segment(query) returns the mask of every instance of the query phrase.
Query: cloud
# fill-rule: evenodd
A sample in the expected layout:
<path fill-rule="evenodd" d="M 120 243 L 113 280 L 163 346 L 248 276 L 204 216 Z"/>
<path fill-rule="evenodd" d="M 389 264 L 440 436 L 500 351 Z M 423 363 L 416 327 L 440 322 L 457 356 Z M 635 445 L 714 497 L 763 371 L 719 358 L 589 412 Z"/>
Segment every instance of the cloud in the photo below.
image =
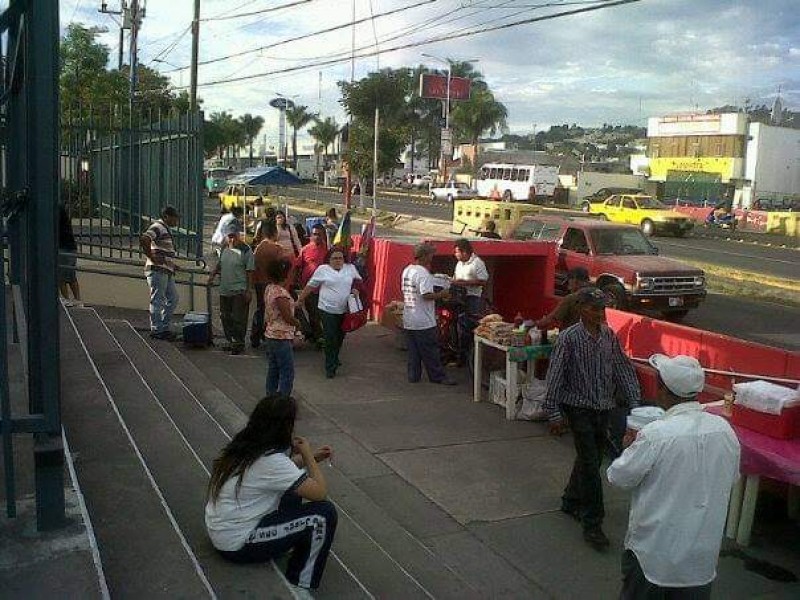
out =
<path fill-rule="evenodd" d="M 525 134 L 534 124 L 573 122 L 593 126 L 604 122 L 642 124 L 648 116 L 740 102 L 746 97 L 754 103 L 770 103 L 780 85 L 786 106 L 800 110 L 800 15 L 796 0 L 644 0 L 631 4 L 383 54 L 356 61 L 356 78 L 378 67 L 411 66 L 426 62 L 435 69 L 441 65 L 420 55 L 424 52 L 457 60 L 474 59 L 499 100 L 507 103 L 511 129 Z M 350 78 L 349 61 L 219 86 L 204 87 L 203 82 L 312 64 L 323 57 L 349 55 L 352 40 L 349 28 L 270 49 L 271 45 L 287 38 L 349 22 L 353 4 L 345 0 L 315 0 L 295 8 L 233 20 L 201 22 L 201 61 L 265 45 L 264 51 L 200 67 L 200 92 L 206 111 L 228 110 L 238 115 L 248 112 L 266 117 L 265 135 L 277 136 L 277 113 L 267 103 L 278 91 L 343 122 L 336 81 Z M 356 47 L 373 48 L 376 35 L 383 49 L 458 31 L 481 28 L 577 7 L 572 4 L 544 9 L 532 8 L 538 0 L 440 0 L 402 13 L 356 27 Z M 178 66 L 189 64 L 191 1 L 150 1 L 141 32 L 141 60 L 146 64 L 157 56 Z M 265 0 L 203 0 L 203 17 L 260 10 L 276 4 Z M 74 19 L 110 27 L 102 40 L 114 50 L 119 32 L 110 17 L 97 14 L 95 6 L 80 6 Z M 420 0 L 372 0 L 373 13 L 382 13 Z M 62 26 L 71 18 L 77 0 L 62 0 Z M 370 1 L 355 0 L 357 19 L 370 16 Z M 188 71 L 170 74 L 175 84 L 188 84 Z M 151 63 L 164 71 L 170 68 L 163 63 Z"/>

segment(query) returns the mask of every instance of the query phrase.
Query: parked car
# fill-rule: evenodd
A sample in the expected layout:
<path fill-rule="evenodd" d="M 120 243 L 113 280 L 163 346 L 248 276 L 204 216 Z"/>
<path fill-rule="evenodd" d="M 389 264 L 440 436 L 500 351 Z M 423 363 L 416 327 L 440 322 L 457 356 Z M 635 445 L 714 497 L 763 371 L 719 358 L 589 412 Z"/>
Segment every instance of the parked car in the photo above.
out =
<path fill-rule="evenodd" d="M 554 241 L 558 244 L 558 256 L 556 266 L 556 292 L 567 294 L 567 278 L 569 270 L 579 266 L 588 269 L 592 283 L 607 293 L 610 306 L 623 310 L 652 310 L 660 312 L 665 318 L 679 320 L 703 301 L 707 293 L 704 271 L 675 260 L 658 255 L 658 250 L 638 228 L 594 219 L 544 215 L 525 216 L 506 231 L 504 237 L 508 239 Z"/>
<path fill-rule="evenodd" d="M 636 188 L 612 187 L 605 187 L 599 189 L 592 194 L 583 197 L 580 207 L 583 212 L 590 212 L 591 205 L 603 202 L 612 195 L 619 194 L 638 194 L 642 192 Z"/>
<path fill-rule="evenodd" d="M 694 221 L 684 214 L 674 211 L 651 196 L 640 194 L 615 194 L 603 202 L 590 206 L 590 213 L 599 215 L 608 220 L 619 223 L 638 225 L 646 236 L 664 233 L 669 233 L 681 238 L 694 228 Z"/>
<path fill-rule="evenodd" d="M 454 181 L 448 181 L 442 186 L 433 185 L 430 189 L 430 196 L 431 200 L 446 200 L 450 202 L 461 199 L 468 199 L 477 197 L 477 191 L 469 187 L 467 184 Z"/>
<path fill-rule="evenodd" d="M 428 175 L 418 175 L 414 175 L 414 176 L 411 182 L 411 187 L 415 189 L 420 189 L 429 188 L 433 181 L 432 176 Z"/>

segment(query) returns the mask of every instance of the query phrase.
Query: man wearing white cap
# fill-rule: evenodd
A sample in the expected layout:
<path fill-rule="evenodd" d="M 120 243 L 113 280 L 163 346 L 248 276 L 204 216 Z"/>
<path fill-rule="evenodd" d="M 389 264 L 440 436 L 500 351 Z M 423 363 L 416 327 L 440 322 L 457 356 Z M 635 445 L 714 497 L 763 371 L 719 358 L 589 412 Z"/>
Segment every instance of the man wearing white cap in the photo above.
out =
<path fill-rule="evenodd" d="M 620 597 L 624 600 L 659 598 L 692 599 L 710 598 L 712 583 L 716 576 L 716 568 L 730 492 L 739 472 L 740 447 L 734 432 L 725 419 L 705 412 L 696 400 L 704 385 L 704 371 L 694 357 L 655 354 L 648 360 L 658 373 L 658 395 L 655 403 L 666 411 L 665 417 L 643 426 L 633 442 L 608 469 L 607 476 L 612 485 L 633 491 L 627 532 L 622 560 L 623 586 Z"/>

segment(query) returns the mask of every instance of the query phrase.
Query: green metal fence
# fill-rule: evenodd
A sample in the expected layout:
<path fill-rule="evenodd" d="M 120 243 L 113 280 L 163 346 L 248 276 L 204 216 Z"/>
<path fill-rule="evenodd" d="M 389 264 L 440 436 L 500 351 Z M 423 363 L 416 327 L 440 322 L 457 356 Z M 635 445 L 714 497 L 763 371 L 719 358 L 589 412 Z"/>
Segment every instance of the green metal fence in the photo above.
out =
<path fill-rule="evenodd" d="M 132 255 L 138 251 L 138 238 L 152 220 L 158 218 L 163 207 L 173 205 L 181 215 L 180 226 L 173 232 L 179 255 L 191 258 L 202 256 L 203 196 L 202 165 L 202 112 L 186 113 L 165 118 L 160 115 L 125 114 L 125 109 L 97 111 L 74 109 L 64 110 L 61 141 L 61 168 L 62 194 L 73 216 L 77 239 L 90 252 L 110 256 Z"/>

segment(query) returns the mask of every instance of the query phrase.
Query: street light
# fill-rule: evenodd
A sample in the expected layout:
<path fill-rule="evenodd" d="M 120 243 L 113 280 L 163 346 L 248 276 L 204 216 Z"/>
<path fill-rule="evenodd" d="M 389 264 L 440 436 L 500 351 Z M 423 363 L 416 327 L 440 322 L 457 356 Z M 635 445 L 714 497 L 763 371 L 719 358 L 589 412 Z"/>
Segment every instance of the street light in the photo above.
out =
<path fill-rule="evenodd" d="M 427 53 L 422 53 L 422 56 L 435 60 L 447 66 L 446 95 L 446 99 L 443 105 L 443 109 L 445 121 L 445 130 L 450 134 L 449 120 L 450 106 L 451 72 L 453 61 L 452 59 L 446 59 Z M 447 164 L 445 159 L 444 146 L 440 141 L 440 171 L 442 175 L 442 182 L 445 183 L 447 174 Z M 463 63 L 475 63 L 480 61 L 476 59 L 474 60 L 460 61 Z M 452 141 L 451 142 L 451 157 L 452 155 Z M 452 135 L 449 139 L 452 140 Z"/>

